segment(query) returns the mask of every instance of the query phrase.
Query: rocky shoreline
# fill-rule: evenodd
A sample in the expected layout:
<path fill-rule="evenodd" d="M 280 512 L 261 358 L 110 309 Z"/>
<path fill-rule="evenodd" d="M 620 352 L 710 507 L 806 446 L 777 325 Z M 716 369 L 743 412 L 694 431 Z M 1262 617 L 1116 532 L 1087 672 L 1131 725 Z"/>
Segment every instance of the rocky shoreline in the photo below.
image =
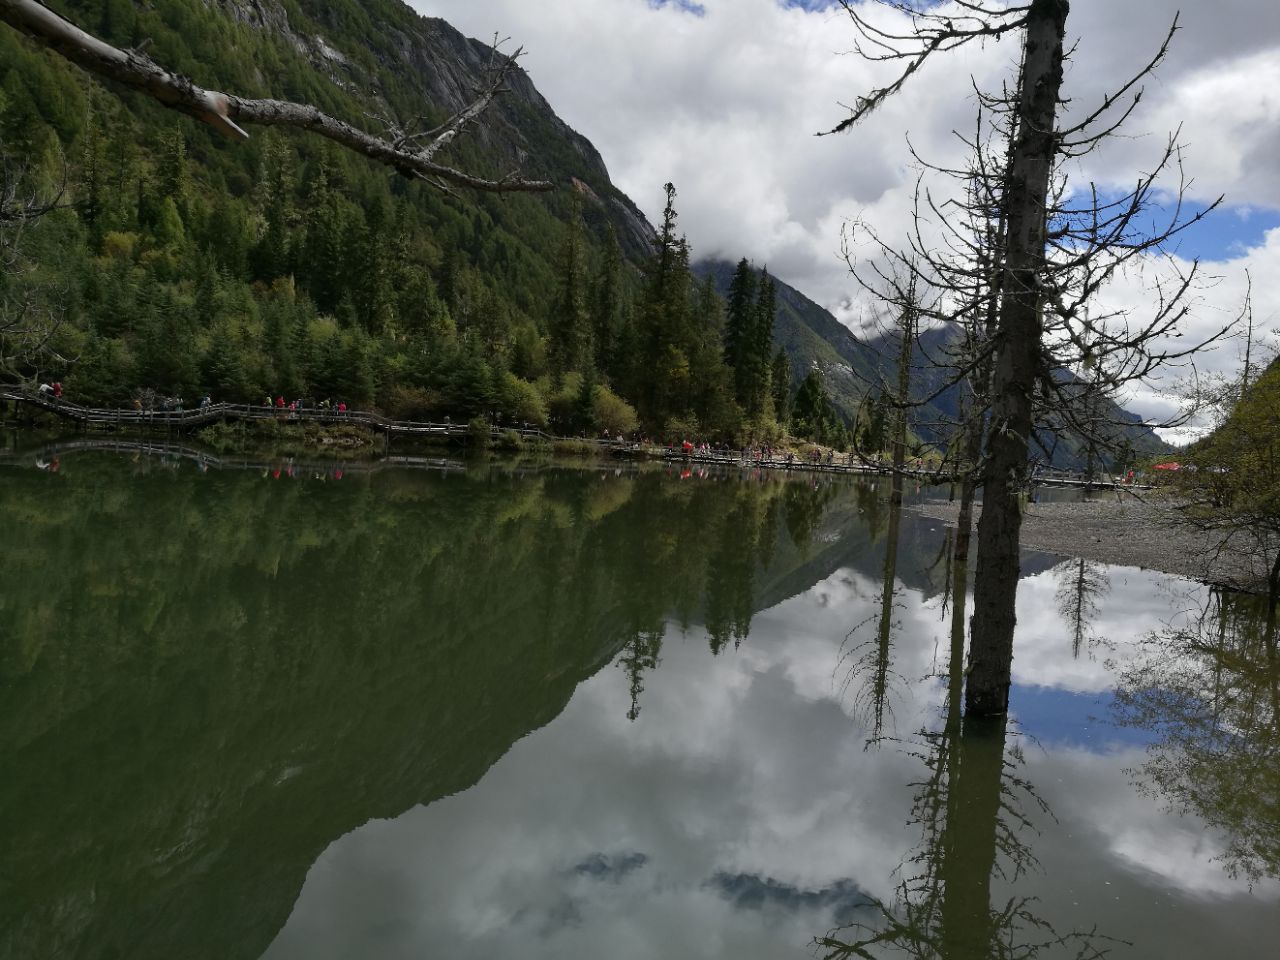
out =
<path fill-rule="evenodd" d="M 1228 539 L 1224 534 L 1196 529 L 1180 520 L 1176 502 L 1159 496 L 1142 497 L 1121 492 L 1115 496 L 1080 502 L 1039 502 L 1026 505 L 1022 533 L 1022 548 L 1072 558 L 1080 557 L 1108 564 L 1154 570 L 1248 592 L 1265 592 L 1267 563 L 1252 553 L 1252 537 L 1238 536 Z M 960 508 L 956 502 L 928 501 L 913 507 L 919 514 L 954 526 Z"/>

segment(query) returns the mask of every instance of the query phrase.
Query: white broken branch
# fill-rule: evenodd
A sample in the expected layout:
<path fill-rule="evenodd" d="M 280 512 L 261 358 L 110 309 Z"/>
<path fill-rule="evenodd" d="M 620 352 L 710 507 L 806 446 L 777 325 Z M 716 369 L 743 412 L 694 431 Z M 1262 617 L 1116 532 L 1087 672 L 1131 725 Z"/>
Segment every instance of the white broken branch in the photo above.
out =
<path fill-rule="evenodd" d="M 439 150 L 453 140 L 465 125 L 475 120 L 501 91 L 503 79 L 519 54 L 507 58 L 477 101 L 450 121 L 438 137 L 423 147 L 407 139 L 385 140 L 327 115 L 314 106 L 273 99 L 253 99 L 202 88 L 189 78 L 170 72 L 141 52 L 121 50 L 89 34 L 35 0 L 0 0 L 0 19 L 89 72 L 145 94 L 169 108 L 185 113 L 233 138 L 247 140 L 248 134 L 240 124 L 293 127 L 314 132 L 396 170 L 407 177 L 489 192 L 543 192 L 554 188 L 553 183 L 510 175 L 496 180 L 479 177 L 440 163 L 434 159 Z"/>

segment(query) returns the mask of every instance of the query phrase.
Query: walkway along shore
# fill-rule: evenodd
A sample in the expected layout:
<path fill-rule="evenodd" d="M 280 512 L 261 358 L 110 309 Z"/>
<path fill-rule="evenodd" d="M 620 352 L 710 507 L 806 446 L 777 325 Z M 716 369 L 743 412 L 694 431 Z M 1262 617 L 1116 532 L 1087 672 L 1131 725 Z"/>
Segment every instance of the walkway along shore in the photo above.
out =
<path fill-rule="evenodd" d="M 355 426 L 383 434 L 388 445 L 394 437 L 429 439 L 472 438 L 471 427 L 465 423 L 398 420 L 367 411 L 338 411 L 320 408 L 288 409 L 265 405 L 214 403 L 188 410 L 149 410 L 86 407 L 22 388 L 0 386 L 0 400 L 55 415 L 82 430 L 117 431 L 123 429 L 179 435 L 224 422 L 270 422 L 293 425 L 309 423 L 324 426 Z M 553 436 L 540 429 L 511 426 L 491 426 L 490 440 L 498 440 L 513 433 L 525 441 L 550 443 L 565 442 L 595 446 L 601 453 L 626 457 L 660 458 L 677 462 L 862 476 L 886 476 L 892 473 L 887 464 L 870 461 L 827 462 L 800 457 L 793 458 L 748 456 L 736 450 L 703 454 L 609 439 Z M 1035 484 L 1093 489 L 1121 489 L 1125 485 L 1111 477 L 1092 478 L 1056 471 L 1036 478 Z M 926 469 L 907 470 L 903 474 L 923 483 L 948 482 Z"/>

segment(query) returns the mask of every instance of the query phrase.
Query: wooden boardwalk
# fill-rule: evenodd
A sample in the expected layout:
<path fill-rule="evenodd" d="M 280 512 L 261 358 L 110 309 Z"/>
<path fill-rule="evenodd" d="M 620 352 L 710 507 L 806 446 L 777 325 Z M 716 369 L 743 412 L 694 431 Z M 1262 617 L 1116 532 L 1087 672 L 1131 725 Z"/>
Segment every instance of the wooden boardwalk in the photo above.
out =
<path fill-rule="evenodd" d="M 221 422 L 267 421 L 287 424 L 314 423 L 327 426 L 353 425 L 383 434 L 389 443 L 393 437 L 447 438 L 468 439 L 472 432 L 466 423 L 396 420 L 368 411 L 337 411 L 315 407 L 298 410 L 262 405 L 218 403 L 187 410 L 151 410 L 90 408 L 21 388 L 0 386 L 0 402 L 9 402 L 53 414 L 81 428 L 111 431 L 126 429 L 178 435 Z M 823 460 L 744 457 L 737 452 L 699 454 L 667 449 L 663 456 L 668 462 L 859 476 L 889 476 L 892 472 L 887 465 L 869 461 L 837 463 Z M 550 442 L 562 440 L 591 444 L 620 456 L 649 455 L 650 448 L 605 439 L 557 437 L 538 429 L 494 426 L 489 429 L 492 440 L 514 432 L 524 440 Z M 1066 487 L 1096 490 L 1121 489 L 1150 489 L 1105 476 L 1092 478 L 1063 471 L 1047 471 L 1034 477 L 1031 485 Z M 950 480 L 926 470 L 905 470 L 906 477 L 923 483 L 946 483 Z M 182 448 L 182 456 L 197 460 L 204 455 L 192 448 Z"/>
<path fill-rule="evenodd" d="M 12 402 L 55 415 L 83 429 L 133 429 L 184 433 L 220 422 L 237 421 L 266 421 L 291 424 L 314 423 L 331 426 L 346 425 L 361 427 L 390 436 L 447 437 L 465 438 L 471 435 L 469 426 L 464 423 L 395 420 L 367 411 L 338 411 L 321 408 L 290 409 L 262 405 L 217 403 L 191 409 L 169 410 L 146 410 L 86 407 L 19 388 L 0 387 L 0 402 Z M 557 439 L 538 429 L 493 426 L 490 431 L 493 438 L 515 432 L 523 439 L 551 441 Z"/>

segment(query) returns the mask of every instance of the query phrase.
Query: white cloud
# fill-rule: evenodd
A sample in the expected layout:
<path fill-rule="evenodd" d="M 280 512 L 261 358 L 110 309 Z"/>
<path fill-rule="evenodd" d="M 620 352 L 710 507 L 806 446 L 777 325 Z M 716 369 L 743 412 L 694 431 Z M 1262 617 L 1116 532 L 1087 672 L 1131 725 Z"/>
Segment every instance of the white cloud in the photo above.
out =
<path fill-rule="evenodd" d="M 906 158 L 905 135 L 931 162 L 956 162 L 964 152 L 952 131 L 969 127 L 975 107 L 969 76 L 988 88 L 1009 77 L 1019 49 L 1012 40 L 954 54 L 926 66 L 899 95 L 848 136 L 815 138 L 845 115 L 839 104 L 883 81 L 887 70 L 850 54 L 854 33 L 844 13 L 833 9 L 809 11 L 772 0 L 704 0 L 700 17 L 677 5 L 635 0 L 490 0 L 413 0 L 413 5 L 477 37 L 511 34 L 530 51 L 524 65 L 558 112 L 599 147 L 616 181 L 652 218 L 659 212 L 664 181 L 676 182 L 683 225 L 698 256 L 751 257 L 855 325 L 868 309 L 838 256 L 841 227 L 848 218 L 863 217 L 886 239 L 902 236 L 909 222 L 911 186 L 917 174 Z M 1226 194 L 1228 204 L 1247 209 L 1280 207 L 1280 96 L 1280 7 L 1269 0 L 1227 0 L 1183 9 L 1182 27 L 1128 130 L 1140 136 L 1115 141 L 1074 168 L 1073 177 L 1124 186 L 1150 165 L 1171 129 L 1182 125 L 1193 199 L 1204 201 Z M 1177 0 L 1122 4 L 1113 0 L 1075 0 L 1069 19 L 1069 39 L 1080 38 L 1066 82 L 1071 113 L 1092 107 L 1153 53 L 1179 5 Z M 1238 307 L 1246 264 L 1259 276 L 1280 264 L 1280 239 L 1207 265 L 1223 281 L 1202 292 L 1187 337 L 1210 327 Z M 1167 386 L 1134 395 L 1141 412 L 1150 415 L 1168 408 Z M 1119 284 L 1111 299 L 1141 306 L 1146 294 L 1133 281 Z M 1205 357 L 1209 369 L 1227 369 L 1235 363 L 1234 350 Z M 1275 303 L 1268 302 L 1258 319 L 1275 324 Z M 1224 232 L 1241 223 L 1227 213 Z"/>

